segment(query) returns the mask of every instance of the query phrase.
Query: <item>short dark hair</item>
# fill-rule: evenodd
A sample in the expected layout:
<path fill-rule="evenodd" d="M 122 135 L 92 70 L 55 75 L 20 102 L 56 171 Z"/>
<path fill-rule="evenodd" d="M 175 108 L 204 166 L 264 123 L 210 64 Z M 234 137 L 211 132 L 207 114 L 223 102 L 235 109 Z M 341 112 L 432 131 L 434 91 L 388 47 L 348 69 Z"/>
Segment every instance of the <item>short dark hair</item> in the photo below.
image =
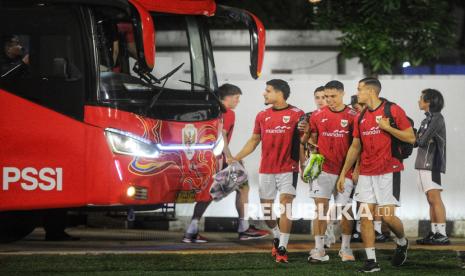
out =
<path fill-rule="evenodd" d="M 266 82 L 266 85 L 270 85 L 271 86 L 276 90 L 281 91 L 285 100 L 287 100 L 290 94 L 290 88 L 287 82 L 281 79 L 273 79 Z"/>
<path fill-rule="evenodd" d="M 340 83 L 342 82 L 335 80 L 333 80 L 329 82 L 323 87 L 326 89 L 333 89 L 340 90 L 344 91 L 344 87 L 343 83 Z"/>
<path fill-rule="evenodd" d="M 364 83 L 366 85 L 372 86 L 376 88 L 378 94 L 381 91 L 382 87 L 380 81 L 377 79 L 372 77 L 368 77 L 359 81 L 359 83 Z"/>
<path fill-rule="evenodd" d="M 218 95 L 221 100 L 222 100 L 227 96 L 242 95 L 242 92 L 240 88 L 234 85 L 227 83 L 225 83 L 218 88 Z"/>
<path fill-rule="evenodd" d="M 439 112 L 443 109 L 444 105 L 444 100 L 443 96 L 438 90 L 432 89 L 426 89 L 422 91 L 423 99 L 425 102 L 429 103 L 429 111 L 432 112 Z"/>
<path fill-rule="evenodd" d="M 18 36 L 14 35 L 3 35 L 1 38 L 2 42 L 4 47 L 10 47 L 11 44 L 13 40 L 18 39 Z"/>
<path fill-rule="evenodd" d="M 317 92 L 321 92 L 324 91 L 325 87 L 324 86 L 321 86 L 317 87 L 314 91 L 314 96 Z"/>
<path fill-rule="evenodd" d="M 350 105 L 353 106 L 356 104 L 358 104 L 358 99 L 357 95 L 353 95 L 351 96 Z"/>

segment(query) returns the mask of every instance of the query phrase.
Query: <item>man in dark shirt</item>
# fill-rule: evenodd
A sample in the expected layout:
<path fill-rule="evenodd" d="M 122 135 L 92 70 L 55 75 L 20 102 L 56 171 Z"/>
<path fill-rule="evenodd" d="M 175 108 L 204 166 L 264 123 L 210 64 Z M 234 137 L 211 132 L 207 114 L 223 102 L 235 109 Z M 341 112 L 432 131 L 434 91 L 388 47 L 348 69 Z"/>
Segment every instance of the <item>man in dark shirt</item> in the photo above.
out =
<path fill-rule="evenodd" d="M 1 60 L 0 61 L 0 80 L 10 80 L 23 75 L 27 73 L 29 62 L 29 55 L 25 53 L 24 48 L 21 43 L 18 37 L 14 35 L 3 36 L 3 52 L 0 56 Z"/>

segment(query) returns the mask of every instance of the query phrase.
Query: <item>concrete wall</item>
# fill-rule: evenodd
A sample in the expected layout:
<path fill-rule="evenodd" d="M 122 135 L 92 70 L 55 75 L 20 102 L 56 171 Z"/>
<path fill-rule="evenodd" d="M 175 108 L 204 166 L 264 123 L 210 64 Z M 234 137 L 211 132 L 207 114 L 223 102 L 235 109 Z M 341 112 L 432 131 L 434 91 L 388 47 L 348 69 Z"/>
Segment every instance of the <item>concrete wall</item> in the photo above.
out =
<path fill-rule="evenodd" d="M 447 149 L 448 158 L 447 172 L 443 177 L 443 184 L 444 188 L 443 197 L 446 206 L 448 219 L 465 219 L 465 177 L 461 174 L 465 166 L 465 148 L 462 144 L 465 140 L 465 114 L 462 110 L 465 84 L 465 76 L 381 76 L 381 80 L 383 87 L 382 96 L 401 105 L 418 126 L 424 115 L 419 110 L 417 104 L 421 89 L 434 88 L 444 93 L 446 105 L 443 114 L 446 119 L 448 144 Z M 266 80 L 273 78 L 282 78 L 290 82 L 291 94 L 289 102 L 307 112 L 315 109 L 312 97 L 314 88 L 334 79 L 342 81 L 346 88 L 345 103 L 349 102 L 350 95 L 355 94 L 358 81 L 363 76 L 331 75 L 266 75 L 255 81 L 251 80 L 248 75 L 223 75 L 219 83 L 229 82 L 241 87 L 243 94 L 241 101 L 236 111 L 236 123 L 231 145 L 233 154 L 238 152 L 251 135 L 255 116 L 260 110 L 264 109 L 262 93 L 264 89 Z M 398 213 L 403 219 L 424 219 L 428 217 L 428 211 L 426 197 L 417 189 L 415 169 L 413 169 L 416 152 L 405 162 L 406 169 L 402 175 L 401 196 L 401 207 Z M 260 152 L 259 147 L 253 154 L 246 158 L 245 164 L 250 176 L 250 202 L 258 204 L 259 200 L 257 187 Z M 234 193 L 222 201 L 211 205 L 205 215 L 222 217 L 237 216 L 234 206 Z M 299 181 L 295 203 L 304 203 L 308 204 L 312 202 L 308 196 L 308 184 Z M 177 205 L 177 216 L 190 216 L 192 212 L 192 204 Z M 297 210 L 296 216 L 310 217 L 311 213 L 307 210 Z"/>

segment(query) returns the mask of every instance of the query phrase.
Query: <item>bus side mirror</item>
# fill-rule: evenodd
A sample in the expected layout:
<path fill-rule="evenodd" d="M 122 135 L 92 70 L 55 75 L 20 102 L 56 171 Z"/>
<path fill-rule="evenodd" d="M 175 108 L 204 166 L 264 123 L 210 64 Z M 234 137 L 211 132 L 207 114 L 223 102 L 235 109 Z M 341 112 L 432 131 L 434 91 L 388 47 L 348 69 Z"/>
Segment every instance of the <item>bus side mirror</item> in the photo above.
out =
<path fill-rule="evenodd" d="M 238 23 L 242 23 L 248 28 L 250 37 L 250 71 L 252 78 L 257 79 L 261 75 L 264 56 L 266 35 L 265 29 L 261 21 L 253 14 L 247 11 L 240 9 L 221 5 L 217 5 L 216 16 L 228 19 Z"/>
<path fill-rule="evenodd" d="M 135 0 L 130 0 L 130 2 L 133 7 L 134 14 L 133 18 L 134 36 L 136 42 L 138 54 L 138 61 L 139 65 L 145 70 L 150 72 L 154 68 L 155 62 L 155 34 L 154 23 L 152 17 L 148 11 L 140 4 Z"/>

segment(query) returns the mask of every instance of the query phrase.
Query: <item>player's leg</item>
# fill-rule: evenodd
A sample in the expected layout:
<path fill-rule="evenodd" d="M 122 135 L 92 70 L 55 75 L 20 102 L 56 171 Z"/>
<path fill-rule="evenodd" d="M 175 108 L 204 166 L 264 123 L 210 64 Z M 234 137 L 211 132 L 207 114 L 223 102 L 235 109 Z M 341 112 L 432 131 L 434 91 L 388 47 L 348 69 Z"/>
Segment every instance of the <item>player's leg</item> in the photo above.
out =
<path fill-rule="evenodd" d="M 256 239 L 266 237 L 270 233 L 265 230 L 258 229 L 254 226 L 249 224 L 248 218 L 245 218 L 245 209 L 248 203 L 249 190 L 249 186 L 247 182 L 237 191 L 236 196 L 235 206 L 239 216 L 239 223 L 238 227 L 239 239 L 242 240 Z"/>
<path fill-rule="evenodd" d="M 341 222 L 342 233 L 341 238 L 341 250 L 339 251 L 339 255 L 343 262 L 350 261 L 356 261 L 352 251 L 350 247 L 350 243 L 352 234 L 353 224 L 353 215 L 351 211 L 352 207 L 352 200 L 351 196 L 353 191 L 353 181 L 347 178 L 346 177 L 344 191 L 342 194 L 338 192 L 335 198 L 335 202 L 337 206 L 343 210 L 349 208 L 348 217 L 343 213 L 342 215 Z"/>
<path fill-rule="evenodd" d="M 281 232 L 278 250 L 278 253 L 276 257 L 276 262 L 287 262 L 288 258 L 287 253 L 287 247 L 290 236 L 290 233 L 292 225 L 292 203 L 295 197 L 298 177 L 298 173 L 294 172 L 286 173 L 276 174 L 276 179 L 278 191 L 280 192 L 280 211 L 281 211 L 279 224 L 280 232 Z"/>
<path fill-rule="evenodd" d="M 210 204 L 212 202 L 210 201 L 206 202 L 199 202 L 195 203 L 193 215 L 190 223 L 182 240 L 183 242 L 188 243 L 204 243 L 208 242 L 208 240 L 199 234 L 199 222 L 201 218 Z"/>

